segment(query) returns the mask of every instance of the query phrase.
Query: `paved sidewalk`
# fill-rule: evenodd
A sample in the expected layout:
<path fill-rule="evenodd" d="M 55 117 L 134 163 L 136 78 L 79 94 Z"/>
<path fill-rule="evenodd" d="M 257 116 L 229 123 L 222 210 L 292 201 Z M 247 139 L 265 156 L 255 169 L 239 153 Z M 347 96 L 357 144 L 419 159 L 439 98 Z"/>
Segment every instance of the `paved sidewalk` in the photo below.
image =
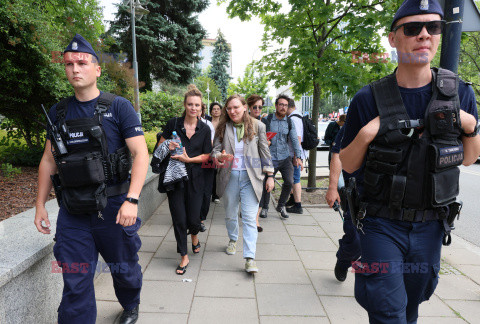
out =
<path fill-rule="evenodd" d="M 225 211 L 221 204 L 212 204 L 209 216 L 206 222 L 207 232 L 198 234 L 202 244 L 201 253 L 194 256 L 189 243 L 190 264 L 184 276 L 175 275 L 175 269 L 179 262 L 168 206 L 166 200 L 139 232 L 143 243 L 139 255 L 144 277 L 141 299 L 139 323 L 200 323 L 204 324 L 219 323 L 238 324 L 263 323 L 369 323 L 367 314 L 354 299 L 354 274 L 349 272 L 346 282 L 340 283 L 335 278 L 333 272 L 338 241 L 342 234 L 342 224 L 339 214 L 328 208 L 304 208 L 304 215 L 291 214 L 289 220 L 282 220 L 271 205 L 268 219 L 260 219 L 265 232 L 259 233 L 256 259 L 260 272 L 253 276 L 245 273 L 241 239 L 237 246 L 241 250 L 231 257 L 224 252 L 228 239 L 224 221 Z M 452 246 L 443 248 L 443 262 L 438 289 L 430 300 L 421 305 L 419 323 L 480 323 L 480 252 L 454 236 Z M 113 323 L 122 309 L 116 300 L 110 274 L 101 274 L 95 282 L 98 311 L 98 323 Z M 192 282 L 181 282 L 190 278 Z"/>

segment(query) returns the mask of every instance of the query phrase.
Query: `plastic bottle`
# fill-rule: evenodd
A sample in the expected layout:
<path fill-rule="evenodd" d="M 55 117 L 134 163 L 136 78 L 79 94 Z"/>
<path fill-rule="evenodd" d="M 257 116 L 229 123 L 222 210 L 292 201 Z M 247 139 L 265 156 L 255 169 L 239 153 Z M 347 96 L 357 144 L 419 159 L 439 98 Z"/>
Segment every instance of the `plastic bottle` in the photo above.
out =
<path fill-rule="evenodd" d="M 180 146 L 176 148 L 170 153 L 173 155 L 182 155 L 183 153 L 183 146 L 180 138 L 177 134 L 176 131 L 173 131 L 172 134 L 172 141 L 178 143 L 179 145 Z"/>

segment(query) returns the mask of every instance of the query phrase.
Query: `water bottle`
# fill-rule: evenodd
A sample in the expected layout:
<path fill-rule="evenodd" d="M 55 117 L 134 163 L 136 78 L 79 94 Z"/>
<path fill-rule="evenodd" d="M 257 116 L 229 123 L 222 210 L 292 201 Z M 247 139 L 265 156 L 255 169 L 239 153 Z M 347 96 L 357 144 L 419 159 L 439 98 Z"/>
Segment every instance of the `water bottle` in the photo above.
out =
<path fill-rule="evenodd" d="M 176 148 L 170 153 L 173 155 L 182 155 L 183 153 L 183 148 L 182 143 L 180 138 L 177 134 L 176 131 L 173 131 L 172 134 L 172 141 L 178 143 L 179 145 L 180 146 Z"/>

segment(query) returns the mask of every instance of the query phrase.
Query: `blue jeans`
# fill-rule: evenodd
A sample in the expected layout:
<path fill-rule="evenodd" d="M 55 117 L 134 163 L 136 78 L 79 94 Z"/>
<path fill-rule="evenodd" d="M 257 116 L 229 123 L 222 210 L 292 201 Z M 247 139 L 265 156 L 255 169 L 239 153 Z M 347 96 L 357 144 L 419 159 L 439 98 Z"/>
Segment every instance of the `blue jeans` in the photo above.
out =
<path fill-rule="evenodd" d="M 301 179 L 301 166 L 294 166 L 293 179 L 293 184 L 297 184 L 300 183 Z"/>
<path fill-rule="evenodd" d="M 256 216 L 259 206 L 259 202 L 249 178 L 247 171 L 237 171 L 233 170 L 224 193 L 224 205 L 226 213 L 226 226 L 230 240 L 237 241 L 239 229 L 238 222 L 238 210 L 241 208 L 243 227 L 243 258 L 255 258 L 256 246 L 258 232 L 256 224 Z"/>

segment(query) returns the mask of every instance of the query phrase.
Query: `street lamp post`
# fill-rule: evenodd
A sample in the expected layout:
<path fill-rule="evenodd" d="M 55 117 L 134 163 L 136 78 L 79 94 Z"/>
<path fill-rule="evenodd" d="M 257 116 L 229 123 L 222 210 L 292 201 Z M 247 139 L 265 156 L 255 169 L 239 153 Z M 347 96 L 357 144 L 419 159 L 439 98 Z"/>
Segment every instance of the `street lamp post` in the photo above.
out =
<path fill-rule="evenodd" d="M 133 58 L 133 64 L 135 83 L 134 91 L 135 109 L 140 120 L 141 120 L 140 108 L 139 101 L 139 92 L 138 71 L 138 65 L 136 51 L 136 45 L 135 22 L 135 15 L 138 15 L 140 20 L 145 14 L 146 16 L 149 12 L 148 10 L 142 7 L 139 0 L 133 1 L 135 0 L 129 0 L 130 6 L 131 18 L 132 36 Z"/>
<path fill-rule="evenodd" d="M 207 82 L 207 90 L 206 88 L 207 96 L 207 108 L 210 104 L 209 99 L 209 95 L 211 91 L 209 88 L 209 82 Z"/>

